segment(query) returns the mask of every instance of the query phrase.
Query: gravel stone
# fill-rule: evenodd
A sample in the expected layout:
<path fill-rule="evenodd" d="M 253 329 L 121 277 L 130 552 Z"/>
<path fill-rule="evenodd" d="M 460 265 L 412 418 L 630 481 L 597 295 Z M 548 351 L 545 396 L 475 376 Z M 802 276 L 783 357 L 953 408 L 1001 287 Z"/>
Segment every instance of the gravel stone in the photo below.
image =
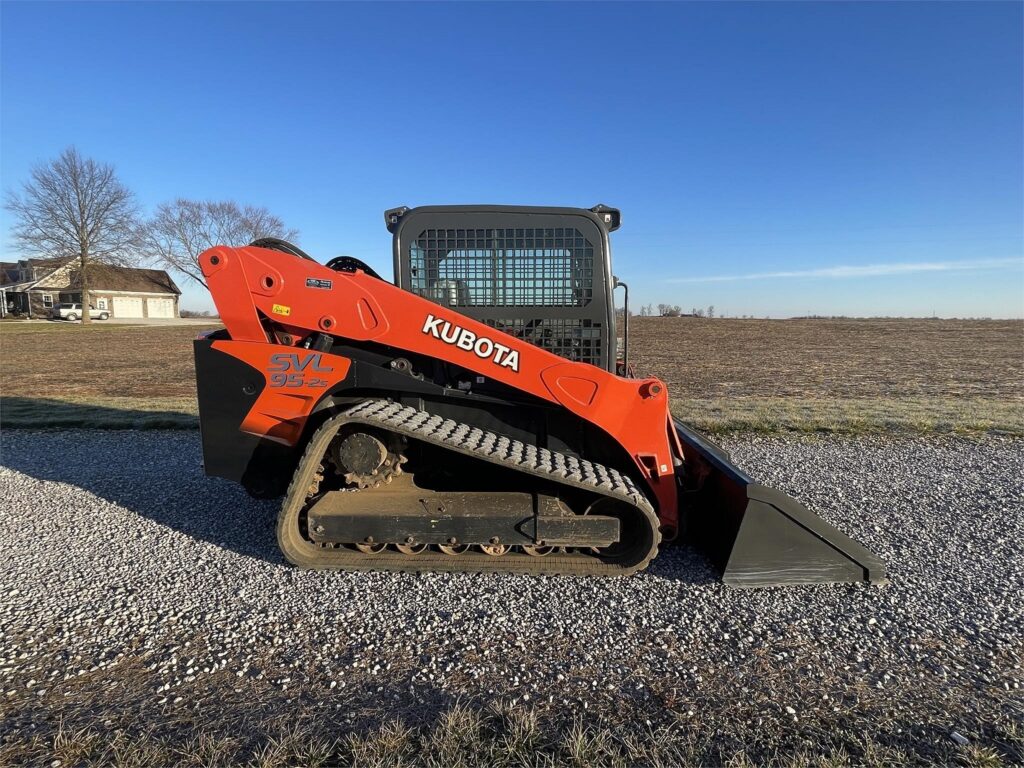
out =
<path fill-rule="evenodd" d="M 1024 441 L 1008 438 L 734 438 L 723 441 L 738 463 L 760 481 L 789 493 L 887 561 L 889 585 L 837 585 L 741 590 L 723 586 L 702 556 L 685 546 L 666 547 L 645 573 L 621 579 L 482 574 L 311 573 L 284 564 L 275 544 L 274 526 L 278 503 L 252 500 L 235 484 L 203 476 L 198 432 L 7 431 L 0 438 L 0 690 L 12 693 L 38 683 L 53 700 L 79 678 L 109 687 L 126 667 L 144 665 L 148 699 L 193 707 L 184 692 L 222 680 L 236 691 L 277 687 L 298 702 L 364 694 L 394 714 L 422 713 L 461 697 L 504 698 L 571 710 L 613 710 L 625 699 L 658 708 L 678 693 L 683 700 L 727 679 L 722 708 L 761 694 L 791 715 L 813 708 L 841 708 L 847 692 L 880 686 L 895 699 L 926 688 L 948 695 L 983 689 L 1020 692 L 1024 574 Z M 765 669 L 788 670 L 808 684 L 799 690 L 764 691 Z M 675 708 L 685 718 L 699 708 L 682 703 Z"/>

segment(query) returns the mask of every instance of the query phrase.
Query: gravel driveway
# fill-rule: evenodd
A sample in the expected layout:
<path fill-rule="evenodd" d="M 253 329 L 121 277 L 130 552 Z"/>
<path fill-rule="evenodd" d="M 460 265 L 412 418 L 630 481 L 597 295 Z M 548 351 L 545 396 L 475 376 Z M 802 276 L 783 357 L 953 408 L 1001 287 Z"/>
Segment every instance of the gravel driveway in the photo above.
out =
<path fill-rule="evenodd" d="M 700 556 L 687 548 L 671 547 L 645 573 L 619 580 L 482 575 L 304 573 L 281 563 L 272 532 L 277 503 L 253 501 L 234 485 L 202 476 L 198 432 L 6 432 L 0 443 L 0 713 L 7 742 L 50 730 L 58 719 L 121 728 L 225 728 L 238 732 L 284 713 L 294 720 L 326 717 L 338 730 L 366 728 L 396 715 L 411 724 L 427 722 L 456 701 L 527 704 L 551 720 L 582 716 L 636 728 L 669 723 L 714 741 L 718 754 L 741 748 L 756 756 L 815 744 L 831 734 L 869 730 L 879 742 L 934 760 L 963 740 L 1019 760 L 1024 644 L 1024 441 L 1008 439 L 799 439 L 736 438 L 725 442 L 738 463 L 762 481 L 788 491 L 887 561 L 890 584 L 737 590 L 722 586 Z"/>

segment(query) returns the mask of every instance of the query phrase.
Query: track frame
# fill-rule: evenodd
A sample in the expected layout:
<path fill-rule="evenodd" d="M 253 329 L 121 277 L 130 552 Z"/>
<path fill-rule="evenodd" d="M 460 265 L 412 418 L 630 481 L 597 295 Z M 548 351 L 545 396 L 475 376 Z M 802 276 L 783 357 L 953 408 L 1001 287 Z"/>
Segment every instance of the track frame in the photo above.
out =
<path fill-rule="evenodd" d="M 500 435 L 389 401 L 367 400 L 325 421 L 309 441 L 293 477 L 278 518 L 278 540 L 285 557 L 295 565 L 318 570 L 357 570 L 498 572 L 505 571 L 537 574 L 626 575 L 643 569 L 657 554 L 661 536 L 653 507 L 628 476 L 598 464 L 515 441 Z M 483 551 L 467 551 L 455 556 L 431 549 L 412 554 L 395 551 L 368 552 L 314 541 L 309 534 L 306 519 L 310 497 L 317 492 L 324 458 L 334 438 L 345 424 L 356 424 L 390 430 L 407 438 L 423 442 L 558 485 L 613 500 L 632 511 L 635 519 L 624 528 L 636 531 L 635 542 L 624 541 L 613 556 L 591 551 L 568 551 L 539 557 L 526 552 L 511 552 L 498 558 Z"/>

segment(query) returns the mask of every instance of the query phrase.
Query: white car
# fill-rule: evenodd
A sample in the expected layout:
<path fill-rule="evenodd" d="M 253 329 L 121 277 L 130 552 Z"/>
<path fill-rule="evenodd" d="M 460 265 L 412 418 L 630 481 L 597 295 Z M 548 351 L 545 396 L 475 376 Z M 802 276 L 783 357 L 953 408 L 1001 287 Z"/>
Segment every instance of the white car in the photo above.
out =
<path fill-rule="evenodd" d="M 51 318 L 72 321 L 78 320 L 83 316 L 82 305 L 77 303 L 62 303 L 54 306 L 51 310 Z M 106 310 L 98 310 L 90 305 L 89 310 L 89 315 L 90 319 L 108 320 L 110 313 Z"/>

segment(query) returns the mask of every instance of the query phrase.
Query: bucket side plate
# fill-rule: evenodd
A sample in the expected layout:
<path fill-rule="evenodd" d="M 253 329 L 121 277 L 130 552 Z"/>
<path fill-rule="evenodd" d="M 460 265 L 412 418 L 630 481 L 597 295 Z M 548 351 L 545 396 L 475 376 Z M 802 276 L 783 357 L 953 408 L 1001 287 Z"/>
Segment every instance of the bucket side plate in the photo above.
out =
<path fill-rule="evenodd" d="M 761 485 L 733 464 L 725 451 L 680 421 L 674 420 L 691 473 L 698 466 L 701 478 L 694 489 L 683 491 L 680 514 L 685 516 L 688 537 L 711 558 L 727 584 L 746 587 L 800 584 L 861 582 L 884 583 L 886 566 L 878 557 L 784 493 Z"/>

